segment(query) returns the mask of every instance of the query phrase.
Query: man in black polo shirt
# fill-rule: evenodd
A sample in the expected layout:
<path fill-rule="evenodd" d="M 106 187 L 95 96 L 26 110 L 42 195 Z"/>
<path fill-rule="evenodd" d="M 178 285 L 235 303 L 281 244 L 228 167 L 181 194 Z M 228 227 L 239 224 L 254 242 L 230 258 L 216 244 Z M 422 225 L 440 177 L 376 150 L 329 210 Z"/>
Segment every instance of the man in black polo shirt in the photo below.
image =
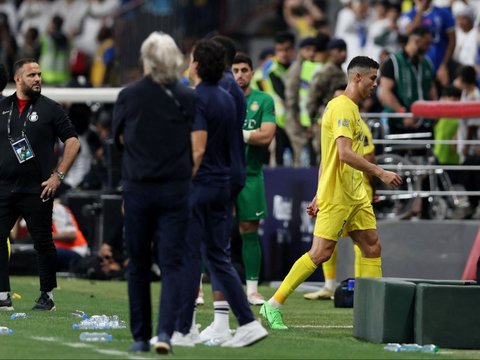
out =
<path fill-rule="evenodd" d="M 77 156 L 80 146 L 76 133 L 68 117 L 59 104 L 41 94 L 41 73 L 39 65 L 35 59 L 21 59 L 14 64 L 14 78 L 16 86 L 16 93 L 0 101 L 0 197 L 0 310 L 13 310 L 10 294 L 8 263 L 7 237 L 17 218 L 21 216 L 25 219 L 32 237 L 37 254 L 41 294 L 32 310 L 55 310 L 52 292 L 56 285 L 56 251 L 52 238 L 52 216 L 53 198 L 58 187 Z M 61 160 L 57 165 L 54 148 L 58 137 L 64 144 L 64 152 Z"/>

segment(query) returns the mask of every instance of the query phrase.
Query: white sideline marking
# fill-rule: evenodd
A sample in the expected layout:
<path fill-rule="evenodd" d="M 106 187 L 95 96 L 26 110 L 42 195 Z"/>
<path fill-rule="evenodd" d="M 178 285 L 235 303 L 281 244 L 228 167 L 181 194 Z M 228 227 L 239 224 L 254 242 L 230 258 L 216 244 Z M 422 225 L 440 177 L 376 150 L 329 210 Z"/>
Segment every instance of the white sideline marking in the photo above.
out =
<path fill-rule="evenodd" d="M 288 326 L 291 328 L 304 328 L 323 329 L 349 329 L 353 328 L 353 325 L 299 325 L 295 326 Z"/>
<path fill-rule="evenodd" d="M 76 348 L 90 348 L 93 346 L 85 343 L 76 342 L 78 343 L 65 343 L 63 344 L 69 347 Z"/>
<path fill-rule="evenodd" d="M 50 342 L 55 342 L 61 339 L 58 338 L 56 337 L 47 337 L 35 336 L 30 337 L 35 340 Z"/>
<path fill-rule="evenodd" d="M 114 355 L 123 356 L 128 355 L 128 353 L 123 351 L 118 350 L 104 349 L 95 349 L 96 352 L 103 354 L 110 355 Z"/>

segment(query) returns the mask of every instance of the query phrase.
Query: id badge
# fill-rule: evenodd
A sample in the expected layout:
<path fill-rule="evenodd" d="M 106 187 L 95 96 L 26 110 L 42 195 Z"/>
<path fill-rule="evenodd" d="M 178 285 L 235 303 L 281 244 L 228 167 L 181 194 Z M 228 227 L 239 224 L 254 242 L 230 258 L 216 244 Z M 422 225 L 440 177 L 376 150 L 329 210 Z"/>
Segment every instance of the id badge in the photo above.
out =
<path fill-rule="evenodd" d="M 22 163 L 31 159 L 35 156 L 33 150 L 30 145 L 27 138 L 23 137 L 10 143 L 19 163 Z"/>

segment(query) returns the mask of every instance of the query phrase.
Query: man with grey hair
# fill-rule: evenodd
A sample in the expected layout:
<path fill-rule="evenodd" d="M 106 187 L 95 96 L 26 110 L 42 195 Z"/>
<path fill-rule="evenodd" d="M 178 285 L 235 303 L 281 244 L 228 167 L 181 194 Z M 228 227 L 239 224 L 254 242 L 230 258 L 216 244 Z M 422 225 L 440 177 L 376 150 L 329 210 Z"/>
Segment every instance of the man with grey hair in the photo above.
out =
<path fill-rule="evenodd" d="M 129 352 L 149 351 L 149 341 L 152 336 L 150 284 L 150 259 L 155 248 L 162 275 L 162 290 L 157 330 L 157 341 L 153 344 L 158 354 L 167 354 L 171 352 L 171 341 L 178 305 L 181 263 L 183 258 L 188 217 L 188 198 L 193 166 L 192 159 L 191 130 L 195 112 L 195 96 L 194 91 L 179 83 L 182 60 L 182 55 L 171 36 L 154 31 L 141 45 L 141 55 L 145 76 L 139 81 L 127 87 L 120 92 L 114 109 L 113 124 L 114 137 L 118 145 L 123 147 L 122 177 L 125 217 L 125 230 L 126 246 L 129 259 L 128 272 L 128 287 L 131 331 L 134 341 Z"/>

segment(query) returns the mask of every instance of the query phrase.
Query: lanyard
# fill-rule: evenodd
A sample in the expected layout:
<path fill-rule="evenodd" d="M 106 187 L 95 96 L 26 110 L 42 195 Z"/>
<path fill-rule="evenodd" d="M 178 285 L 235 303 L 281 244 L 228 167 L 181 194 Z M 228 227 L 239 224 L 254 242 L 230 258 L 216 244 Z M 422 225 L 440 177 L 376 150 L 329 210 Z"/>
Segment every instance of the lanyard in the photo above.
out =
<path fill-rule="evenodd" d="M 8 118 L 7 129 L 8 139 L 12 142 L 13 140 L 11 134 L 11 126 L 10 128 L 12 114 L 13 110 L 13 101 L 12 101 Z M 25 137 L 25 131 L 28 118 L 29 118 L 33 108 L 33 104 L 31 104 L 28 111 L 21 131 L 22 137 Z"/>

